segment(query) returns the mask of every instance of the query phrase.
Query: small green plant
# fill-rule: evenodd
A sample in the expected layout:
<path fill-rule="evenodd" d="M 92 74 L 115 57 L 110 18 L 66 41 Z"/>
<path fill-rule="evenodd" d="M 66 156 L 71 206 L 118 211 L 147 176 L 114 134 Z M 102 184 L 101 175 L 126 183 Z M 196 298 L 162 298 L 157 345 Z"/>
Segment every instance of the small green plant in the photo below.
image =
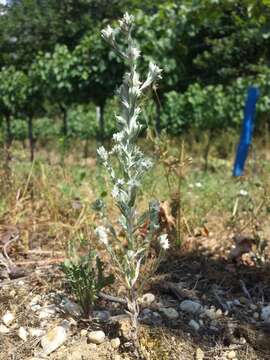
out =
<path fill-rule="evenodd" d="M 104 273 L 104 265 L 97 255 L 95 251 L 89 251 L 89 253 L 85 256 L 76 255 L 66 260 L 62 263 L 60 267 L 66 276 L 69 285 L 77 301 L 81 307 L 83 311 L 84 316 L 89 317 L 92 307 L 95 302 L 97 298 L 99 293 L 104 287 L 113 283 L 114 279 L 113 275 L 105 276 Z"/>

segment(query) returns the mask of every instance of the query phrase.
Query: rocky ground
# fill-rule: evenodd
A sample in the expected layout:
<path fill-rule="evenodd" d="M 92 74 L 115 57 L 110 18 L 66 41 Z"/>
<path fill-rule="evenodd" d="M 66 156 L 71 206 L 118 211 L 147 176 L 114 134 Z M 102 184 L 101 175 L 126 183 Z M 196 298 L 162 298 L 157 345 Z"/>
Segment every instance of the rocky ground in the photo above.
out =
<path fill-rule="evenodd" d="M 186 360 L 219 359 L 250 360 L 270 358 L 270 294 L 269 281 L 270 273 L 267 260 L 259 264 L 252 260 L 252 251 L 248 253 L 249 261 L 244 257 L 235 259 L 231 254 L 232 239 L 223 239 L 221 247 L 217 245 L 217 234 L 202 234 L 187 240 L 181 249 L 174 249 L 166 260 L 161 265 L 157 273 L 141 298 L 140 328 L 140 343 L 144 359 L 181 359 Z M 63 276 L 58 267 L 59 260 L 41 260 L 39 254 L 31 257 L 33 263 L 10 276 L 2 276 L 0 287 L 0 359 L 4 360 L 41 359 L 108 359 L 117 360 L 133 358 L 133 351 L 130 340 L 130 327 L 124 304 L 101 297 L 98 302 L 91 319 L 83 319 L 78 306 L 63 286 Z M 106 292 L 120 299 L 124 297 L 123 288 L 114 286 Z"/>

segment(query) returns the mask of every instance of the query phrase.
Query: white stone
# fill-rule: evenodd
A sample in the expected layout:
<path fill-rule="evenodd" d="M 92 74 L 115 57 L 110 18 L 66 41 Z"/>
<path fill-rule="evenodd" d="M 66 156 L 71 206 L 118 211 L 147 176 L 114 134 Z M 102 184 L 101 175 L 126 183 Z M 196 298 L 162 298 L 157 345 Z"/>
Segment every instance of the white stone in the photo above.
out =
<path fill-rule="evenodd" d="M 87 336 L 88 332 L 86 329 L 82 329 L 80 333 L 81 336 L 83 337 Z"/>
<path fill-rule="evenodd" d="M 258 312 L 254 312 L 253 315 L 253 317 L 255 320 L 259 319 L 259 313 Z"/>
<path fill-rule="evenodd" d="M 70 314 L 71 315 L 76 317 L 80 317 L 82 313 L 82 308 L 78 304 L 74 302 L 69 300 L 70 299 L 65 298 L 62 303 L 61 305 L 64 311 Z"/>
<path fill-rule="evenodd" d="M 7 311 L 2 318 L 3 323 L 7 326 L 9 326 L 12 322 L 14 319 L 14 315 L 9 311 Z"/>
<path fill-rule="evenodd" d="M 199 348 L 197 348 L 196 353 L 196 360 L 203 360 L 204 358 L 204 352 Z"/>
<path fill-rule="evenodd" d="M 51 330 L 45 335 L 41 338 L 41 345 L 45 354 L 47 355 L 53 352 L 54 351 L 64 343 L 67 339 L 67 328 L 63 326 L 57 326 Z"/>
<path fill-rule="evenodd" d="M 54 315 L 55 315 L 56 311 L 56 307 L 53 303 L 52 305 L 49 305 L 40 309 L 39 316 L 40 319 L 43 319 L 51 317 Z"/>
<path fill-rule="evenodd" d="M 226 354 L 228 360 L 229 359 L 235 359 L 236 357 L 236 352 L 233 350 L 231 351 Z"/>
<path fill-rule="evenodd" d="M 41 299 L 41 295 L 37 295 L 33 297 L 29 304 L 30 307 L 32 307 L 40 303 Z"/>
<path fill-rule="evenodd" d="M 169 307 L 167 308 L 161 308 L 160 310 L 168 319 L 173 320 L 177 319 L 179 316 L 178 312 L 173 308 Z"/>
<path fill-rule="evenodd" d="M 188 325 L 196 331 L 198 331 L 200 328 L 200 324 L 193 319 L 191 319 L 188 324 Z"/>
<path fill-rule="evenodd" d="M 190 300 L 185 300 L 180 303 L 180 309 L 185 312 L 194 314 L 200 312 L 202 308 L 201 304 L 197 302 Z"/>
<path fill-rule="evenodd" d="M 261 311 L 261 319 L 266 322 L 270 322 L 270 305 L 263 307 Z"/>
<path fill-rule="evenodd" d="M 88 337 L 90 341 L 91 342 L 98 345 L 104 342 L 105 338 L 105 333 L 103 331 L 99 330 L 97 331 L 93 331 L 89 333 Z"/>
<path fill-rule="evenodd" d="M 20 327 L 18 331 L 18 335 L 20 338 L 21 339 L 25 342 L 27 341 L 28 333 L 24 327 Z"/>
<path fill-rule="evenodd" d="M 0 324 L 0 334 L 5 334 L 9 333 L 9 329 L 3 324 Z"/>
<path fill-rule="evenodd" d="M 147 293 L 145 294 L 138 299 L 139 304 L 143 305 L 144 306 L 148 306 L 152 304 L 155 300 L 155 295 L 151 293 Z"/>
<path fill-rule="evenodd" d="M 42 307 L 41 305 L 37 304 L 31 306 L 31 310 L 35 312 L 40 310 Z"/>
<path fill-rule="evenodd" d="M 29 328 L 29 333 L 31 337 L 38 337 L 36 338 L 43 336 L 45 333 L 45 331 L 41 329 L 37 328 Z"/>
<path fill-rule="evenodd" d="M 120 345 L 120 340 L 118 337 L 111 340 L 111 345 L 113 349 L 117 349 Z"/>
<path fill-rule="evenodd" d="M 214 320 L 217 318 L 217 315 L 215 310 L 213 309 L 206 309 L 205 308 L 204 313 L 209 319 Z"/>

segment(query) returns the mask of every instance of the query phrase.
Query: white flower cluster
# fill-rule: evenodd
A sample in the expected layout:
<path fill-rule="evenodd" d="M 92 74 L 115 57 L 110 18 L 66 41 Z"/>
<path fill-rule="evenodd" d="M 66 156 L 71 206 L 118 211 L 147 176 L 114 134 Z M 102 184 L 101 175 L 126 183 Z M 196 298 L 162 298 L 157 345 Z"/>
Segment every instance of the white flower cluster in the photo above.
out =
<path fill-rule="evenodd" d="M 102 146 L 98 148 L 97 151 L 98 154 L 101 159 L 102 160 L 106 162 L 108 161 L 108 153 L 104 147 Z"/>
<path fill-rule="evenodd" d="M 95 229 L 95 233 L 97 236 L 100 242 L 105 245 L 108 245 L 108 234 L 106 228 L 104 226 L 100 226 Z"/>
<path fill-rule="evenodd" d="M 168 238 L 168 235 L 167 234 L 163 234 L 159 236 L 159 241 L 160 245 L 163 250 L 168 250 L 170 246 Z"/>
<path fill-rule="evenodd" d="M 120 29 L 123 31 L 128 33 L 131 29 L 134 21 L 134 16 L 129 14 L 126 12 L 123 17 L 123 18 L 119 20 Z"/>

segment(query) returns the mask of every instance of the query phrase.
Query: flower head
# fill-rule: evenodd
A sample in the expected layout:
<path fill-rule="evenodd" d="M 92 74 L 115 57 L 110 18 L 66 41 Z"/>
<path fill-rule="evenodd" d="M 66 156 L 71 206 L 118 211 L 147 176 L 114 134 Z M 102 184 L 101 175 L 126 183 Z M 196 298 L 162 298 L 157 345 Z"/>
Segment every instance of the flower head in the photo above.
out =
<path fill-rule="evenodd" d="M 113 40 L 114 35 L 114 31 L 112 27 L 109 24 L 106 28 L 101 31 L 102 36 L 108 41 L 111 40 Z"/>
<path fill-rule="evenodd" d="M 157 81 L 157 80 L 162 78 L 161 74 L 162 72 L 162 68 L 161 70 L 158 66 L 151 62 L 149 65 L 149 70 L 146 81 L 143 84 L 140 89 L 141 90 L 142 90 L 150 86 L 153 82 Z"/>
<path fill-rule="evenodd" d="M 152 78 L 154 82 L 155 81 L 159 79 L 161 79 L 161 77 L 162 69 L 161 69 L 155 64 L 151 62 L 149 65 L 149 74 L 151 78 Z"/>
<path fill-rule="evenodd" d="M 140 51 L 138 48 L 131 46 L 129 53 L 130 57 L 134 60 L 138 59 L 140 55 L 141 52 Z"/>
<path fill-rule="evenodd" d="M 99 239 L 102 244 L 107 245 L 108 245 L 108 236 L 106 228 L 104 226 L 100 226 L 95 229 L 95 233 Z"/>
<path fill-rule="evenodd" d="M 134 257 L 135 253 L 133 250 L 129 250 L 128 249 L 127 254 L 128 259 L 132 259 Z"/>
<path fill-rule="evenodd" d="M 249 195 L 248 194 L 248 192 L 246 190 L 242 189 L 239 191 L 239 195 L 244 197 L 245 196 Z"/>
<path fill-rule="evenodd" d="M 121 20 L 119 20 L 119 22 L 120 28 L 124 31 L 128 31 L 134 21 L 134 16 L 130 15 L 126 12 Z"/>
<path fill-rule="evenodd" d="M 108 153 L 104 147 L 102 146 L 98 148 L 97 151 L 98 154 L 103 161 L 107 161 L 108 159 Z"/>
<path fill-rule="evenodd" d="M 168 235 L 167 234 L 164 234 L 160 235 L 158 239 L 159 239 L 159 241 L 160 245 L 163 250 L 168 250 L 170 246 L 168 238 Z"/>
<path fill-rule="evenodd" d="M 119 188 L 117 185 L 115 185 L 112 190 L 111 193 L 112 197 L 115 199 L 117 199 L 118 198 L 120 193 Z"/>
<path fill-rule="evenodd" d="M 125 136 L 123 131 L 119 131 L 121 132 L 118 132 L 114 134 L 113 135 L 113 140 L 116 142 L 120 142 L 124 139 L 124 135 Z"/>

